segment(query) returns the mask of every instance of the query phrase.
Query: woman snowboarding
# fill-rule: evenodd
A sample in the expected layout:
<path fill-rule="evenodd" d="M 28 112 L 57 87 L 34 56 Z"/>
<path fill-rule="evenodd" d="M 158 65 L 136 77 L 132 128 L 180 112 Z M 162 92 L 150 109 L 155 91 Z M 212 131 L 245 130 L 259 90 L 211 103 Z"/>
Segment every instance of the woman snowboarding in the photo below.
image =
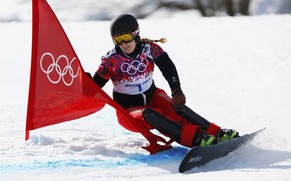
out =
<path fill-rule="evenodd" d="M 206 146 L 214 144 L 218 142 L 228 140 L 239 136 L 238 132 L 232 129 L 224 129 L 202 117 L 185 105 L 186 99 L 182 90 L 177 70 L 173 62 L 168 55 L 156 42 L 163 42 L 165 39 L 156 40 L 142 39 L 139 34 L 140 32 L 139 25 L 135 17 L 129 14 L 122 14 L 112 20 L 110 28 L 111 37 L 115 46 L 114 48 L 101 58 L 101 63 L 92 78 L 97 85 L 102 88 L 110 79 L 113 84 L 113 99 L 125 109 L 138 121 L 149 129 L 156 129 L 162 134 L 174 141 L 180 144 L 188 147 L 199 146 Z M 162 74 L 167 81 L 171 90 L 171 97 L 167 95 L 163 89 L 157 87 L 153 79 L 153 75 L 155 66 L 159 68 Z M 118 121 L 122 126 L 131 131 L 136 132 L 135 128 L 125 122 L 117 110 Z"/>

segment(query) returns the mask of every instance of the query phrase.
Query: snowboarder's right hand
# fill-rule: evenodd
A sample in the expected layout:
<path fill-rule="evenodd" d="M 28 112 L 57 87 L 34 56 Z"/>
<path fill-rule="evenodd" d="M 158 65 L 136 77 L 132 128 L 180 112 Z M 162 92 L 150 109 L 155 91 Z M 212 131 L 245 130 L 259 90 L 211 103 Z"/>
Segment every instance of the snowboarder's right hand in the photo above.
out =
<path fill-rule="evenodd" d="M 186 102 L 186 98 L 181 89 L 179 88 L 172 91 L 172 106 L 173 108 L 176 112 L 180 110 L 184 107 Z"/>
<path fill-rule="evenodd" d="M 85 72 L 89 78 L 93 79 L 91 73 L 87 72 Z"/>

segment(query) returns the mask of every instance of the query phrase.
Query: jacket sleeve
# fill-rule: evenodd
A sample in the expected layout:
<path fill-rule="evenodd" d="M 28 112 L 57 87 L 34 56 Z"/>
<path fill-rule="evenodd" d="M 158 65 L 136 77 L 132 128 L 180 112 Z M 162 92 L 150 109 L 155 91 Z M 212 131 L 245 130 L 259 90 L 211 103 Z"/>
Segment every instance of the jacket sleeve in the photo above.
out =
<path fill-rule="evenodd" d="M 102 77 L 96 72 L 93 77 L 94 82 L 101 88 L 109 81 L 109 79 L 105 79 Z"/>
<path fill-rule="evenodd" d="M 178 88 L 180 89 L 180 81 L 179 79 L 177 70 L 174 64 L 166 52 L 165 52 L 160 55 L 160 56 L 155 59 L 155 63 L 158 67 L 167 81 L 172 91 Z"/>
<path fill-rule="evenodd" d="M 93 74 L 93 79 L 96 84 L 100 87 L 102 88 L 110 79 L 112 74 L 112 68 L 113 64 L 110 63 L 109 58 L 108 58 L 104 56 L 101 59 L 101 63 L 98 68 L 94 75 Z"/>

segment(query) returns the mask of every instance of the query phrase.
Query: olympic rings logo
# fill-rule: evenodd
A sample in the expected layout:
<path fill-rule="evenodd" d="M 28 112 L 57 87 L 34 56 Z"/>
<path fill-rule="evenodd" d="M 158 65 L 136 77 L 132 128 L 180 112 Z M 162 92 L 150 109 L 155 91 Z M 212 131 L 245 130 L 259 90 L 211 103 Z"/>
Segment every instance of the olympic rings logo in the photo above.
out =
<path fill-rule="evenodd" d="M 49 81 L 54 84 L 58 84 L 62 79 L 63 83 L 67 86 L 71 86 L 72 85 L 75 78 L 79 75 L 80 71 L 80 67 L 79 66 L 76 73 L 75 73 L 73 68 L 72 65 L 75 60 L 77 60 L 75 56 L 70 62 L 68 59 L 65 55 L 61 55 L 55 60 L 54 56 L 51 53 L 47 52 L 41 56 L 40 63 L 40 67 L 42 71 L 46 74 Z M 47 61 L 48 59 L 51 60 L 51 64 L 45 68 L 44 67 L 44 59 Z M 56 77 L 53 81 L 52 75 L 51 75 L 53 71 L 57 73 L 57 79 Z M 65 66 L 63 67 L 60 66 L 60 62 L 61 60 L 65 61 Z M 50 58 L 44 58 L 47 57 L 47 56 Z M 69 76 L 69 81 L 68 79 Z M 66 79 L 65 77 L 66 75 Z"/>
<path fill-rule="evenodd" d="M 142 61 L 135 60 L 130 63 L 128 63 L 126 62 L 121 65 L 121 68 L 122 72 L 128 73 L 130 75 L 134 75 L 138 72 L 140 72 L 141 73 L 145 71 L 149 63 L 148 60 L 144 59 L 140 60 Z"/>

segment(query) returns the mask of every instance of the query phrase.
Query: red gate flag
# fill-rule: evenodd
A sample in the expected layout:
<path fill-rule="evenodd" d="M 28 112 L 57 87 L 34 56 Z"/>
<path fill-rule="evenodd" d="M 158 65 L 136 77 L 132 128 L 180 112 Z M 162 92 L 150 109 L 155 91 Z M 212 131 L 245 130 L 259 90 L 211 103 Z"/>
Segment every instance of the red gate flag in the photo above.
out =
<path fill-rule="evenodd" d="M 90 114 L 99 110 L 105 105 L 105 101 L 103 97 L 98 94 L 98 87 L 92 83 L 88 76 L 84 72 L 76 55 L 64 31 L 60 25 L 55 15 L 45 0 L 33 0 L 33 24 L 32 47 L 32 56 L 29 94 L 26 129 L 26 139 L 29 139 L 29 130 L 31 130 L 50 125 L 78 118 Z"/>
<path fill-rule="evenodd" d="M 128 112 L 115 102 L 99 87 L 87 75 L 83 69 L 77 56 L 70 42 L 56 16 L 46 1 L 47 0 L 32 0 L 32 9 L 33 13 L 32 24 L 32 54 L 29 93 L 26 126 L 26 133 L 25 140 L 29 139 L 29 131 L 39 128 L 79 118 L 96 112 L 103 108 L 105 104 L 109 104 L 118 111 L 126 122 L 140 132 L 151 144 L 145 148 L 153 154 L 163 149 L 169 148 L 169 146 L 163 138 L 153 134 L 142 124 L 136 121 Z M 158 145 L 158 141 L 164 142 L 167 145 Z"/>

